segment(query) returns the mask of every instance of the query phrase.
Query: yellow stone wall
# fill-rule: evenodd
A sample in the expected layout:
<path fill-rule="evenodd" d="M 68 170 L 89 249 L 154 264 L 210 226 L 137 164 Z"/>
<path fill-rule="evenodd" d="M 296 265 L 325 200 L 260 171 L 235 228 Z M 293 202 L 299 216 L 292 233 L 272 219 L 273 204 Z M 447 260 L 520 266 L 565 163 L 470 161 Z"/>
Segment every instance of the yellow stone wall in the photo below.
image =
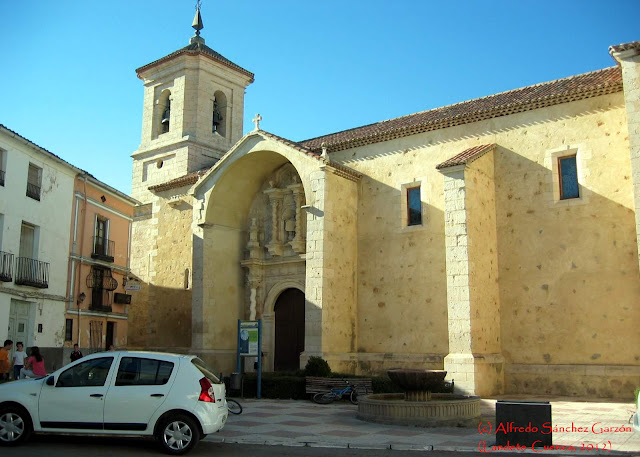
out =
<path fill-rule="evenodd" d="M 357 196 L 358 184 L 327 171 L 325 179 L 324 231 L 325 235 L 323 239 L 315 241 L 317 251 L 307 254 L 307 263 L 316 261 L 321 262 L 323 271 L 322 346 L 323 353 L 330 354 L 352 353 L 356 351 L 357 319 L 357 299 L 355 281 L 357 266 Z"/>
<path fill-rule="evenodd" d="M 425 138 L 420 136 L 333 153 L 331 157 L 362 173 L 363 177 L 359 185 L 358 218 L 357 318 L 358 324 L 357 344 L 359 368 L 364 373 L 397 366 L 402 361 L 417 367 L 429 363 L 432 368 L 442 368 L 441 358 L 430 359 L 424 354 L 436 354 L 443 357 L 448 351 L 443 205 L 442 201 L 443 179 L 434 166 L 447 157 L 445 151 L 428 158 L 420 146 Z M 401 207 L 404 196 L 400 186 L 420 180 L 423 189 L 423 227 L 405 227 L 405 216 Z"/>
<path fill-rule="evenodd" d="M 634 304 L 640 292 L 628 139 L 622 93 L 618 93 L 436 131 L 333 153 L 331 158 L 363 173 L 358 210 L 358 360 L 369 360 L 374 352 L 410 365 L 412 353 L 431 353 L 445 357 L 448 349 L 442 176 L 434 169 L 437 164 L 474 145 L 495 143 L 495 206 L 499 294 L 493 285 L 471 291 L 473 296 L 500 303 L 500 338 L 506 364 L 571 364 L 607 367 L 622 364 L 639 367 L 640 332 L 636 332 L 640 311 Z M 579 176 L 584 199 L 577 203 L 554 202 L 553 153 L 563 148 L 578 151 L 580 165 Z M 401 225 L 401 184 L 418 180 L 428 189 L 423 199 L 427 221 L 423 231 L 403 231 Z M 499 347 L 496 323 L 487 321 L 477 337 L 489 352 Z M 475 269 L 496 275 L 490 256 L 474 256 Z M 506 389 L 523 390 L 525 386 L 506 370 Z M 381 369 L 384 364 L 380 356 L 375 363 L 361 363 L 362 371 Z M 633 367 L 627 375 L 638 377 Z M 481 223 L 491 225 L 490 217 Z"/>
<path fill-rule="evenodd" d="M 482 354 L 501 352 L 500 335 L 500 307 L 498 281 L 498 271 L 494 169 L 494 153 L 490 152 L 466 165 L 465 172 L 467 222 L 468 226 L 469 276 L 469 288 L 471 328 L 471 352 Z"/>
<path fill-rule="evenodd" d="M 129 346 L 148 349 L 179 348 L 191 347 L 192 237 L 191 232 L 192 212 L 191 198 L 185 196 L 181 201 L 170 205 L 166 198 L 159 197 L 154 201 L 152 214 L 147 218 L 136 218 L 133 223 L 131 272 L 140 278 L 142 289 L 133 293 L 132 304 L 130 308 Z"/>

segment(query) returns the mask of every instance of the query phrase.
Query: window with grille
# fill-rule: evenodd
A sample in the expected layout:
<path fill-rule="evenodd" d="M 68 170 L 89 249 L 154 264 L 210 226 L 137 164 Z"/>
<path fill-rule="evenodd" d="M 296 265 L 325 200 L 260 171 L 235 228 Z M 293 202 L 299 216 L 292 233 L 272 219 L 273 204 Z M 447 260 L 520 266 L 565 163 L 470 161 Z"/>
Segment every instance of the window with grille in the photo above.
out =
<path fill-rule="evenodd" d="M 29 164 L 28 174 L 26 195 L 31 198 L 38 201 L 40 200 L 41 188 L 42 173 L 42 169 L 32 164 Z"/>

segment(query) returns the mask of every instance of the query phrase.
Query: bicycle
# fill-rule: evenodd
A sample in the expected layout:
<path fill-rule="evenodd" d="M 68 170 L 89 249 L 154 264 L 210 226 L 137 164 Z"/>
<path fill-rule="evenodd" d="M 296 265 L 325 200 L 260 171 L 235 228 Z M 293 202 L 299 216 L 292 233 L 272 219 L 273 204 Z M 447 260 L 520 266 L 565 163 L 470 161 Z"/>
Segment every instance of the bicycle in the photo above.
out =
<path fill-rule="evenodd" d="M 342 389 L 335 388 L 331 388 L 329 392 L 321 392 L 317 393 L 312 397 L 312 401 L 319 404 L 327 404 L 331 403 L 336 400 L 342 399 L 344 395 L 349 395 L 349 398 L 352 404 L 357 405 L 358 403 L 358 394 L 356 388 L 351 384 L 347 381 L 347 386 Z"/>
<path fill-rule="evenodd" d="M 226 400 L 229 413 L 236 415 L 238 415 L 242 413 L 243 412 L 243 408 L 239 402 L 233 399 L 227 398 Z"/>

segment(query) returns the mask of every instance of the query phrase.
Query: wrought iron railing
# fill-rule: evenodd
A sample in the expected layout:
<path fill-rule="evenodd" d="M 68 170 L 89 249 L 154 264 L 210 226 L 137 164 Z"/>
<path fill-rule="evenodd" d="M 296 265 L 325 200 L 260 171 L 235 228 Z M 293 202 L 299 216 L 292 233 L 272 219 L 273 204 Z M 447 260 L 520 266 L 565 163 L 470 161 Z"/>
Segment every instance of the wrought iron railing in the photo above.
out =
<path fill-rule="evenodd" d="M 92 292 L 92 301 L 90 305 L 90 310 L 111 313 L 112 311 L 112 292 L 108 290 L 104 289 L 94 289 Z"/>
<path fill-rule="evenodd" d="M 0 281 L 7 282 L 12 281 L 13 261 L 14 255 L 10 253 L 0 251 Z"/>
<path fill-rule="evenodd" d="M 96 258 L 107 261 L 112 262 L 114 261 L 114 255 L 115 245 L 114 241 L 99 237 L 93 236 L 93 245 L 92 258 Z"/>
<path fill-rule="evenodd" d="M 23 257 L 18 257 L 16 261 L 15 284 L 19 285 L 23 285 L 40 288 L 48 288 L 49 274 L 49 263 L 39 261 L 34 259 Z"/>
<path fill-rule="evenodd" d="M 41 188 L 39 185 L 33 184 L 28 182 L 27 185 L 26 196 L 27 196 L 34 199 L 38 201 L 40 201 L 40 194 Z"/>
<path fill-rule="evenodd" d="M 4 186 L 5 182 L 5 172 L 4 170 L 0 170 L 0 186 Z"/>

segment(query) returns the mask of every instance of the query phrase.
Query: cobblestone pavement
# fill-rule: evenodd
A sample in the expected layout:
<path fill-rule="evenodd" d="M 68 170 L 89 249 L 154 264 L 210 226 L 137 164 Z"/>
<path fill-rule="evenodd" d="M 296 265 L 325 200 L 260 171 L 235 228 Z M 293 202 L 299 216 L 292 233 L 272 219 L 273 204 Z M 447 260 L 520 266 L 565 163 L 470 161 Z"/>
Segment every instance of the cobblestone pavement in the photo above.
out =
<path fill-rule="evenodd" d="M 224 430 L 209 436 L 207 440 L 236 443 L 297 446 L 340 447 L 373 449 L 478 451 L 484 442 L 486 452 L 490 452 L 495 444 L 495 434 L 481 434 L 478 428 L 424 428 L 384 425 L 364 422 L 356 418 L 357 408 L 346 400 L 327 405 L 318 405 L 310 401 L 240 399 L 245 411 L 239 416 L 230 415 Z M 481 400 L 482 420 L 484 427 L 491 423 L 495 433 L 495 404 L 497 399 L 536 401 L 550 401 L 552 406 L 553 445 L 565 447 L 562 451 L 542 451 L 546 453 L 561 453 L 565 455 L 627 453 L 640 456 L 640 433 L 634 431 L 629 420 L 636 407 L 631 401 L 620 401 L 601 399 L 592 400 L 566 397 L 518 396 L 511 395 Z"/>

